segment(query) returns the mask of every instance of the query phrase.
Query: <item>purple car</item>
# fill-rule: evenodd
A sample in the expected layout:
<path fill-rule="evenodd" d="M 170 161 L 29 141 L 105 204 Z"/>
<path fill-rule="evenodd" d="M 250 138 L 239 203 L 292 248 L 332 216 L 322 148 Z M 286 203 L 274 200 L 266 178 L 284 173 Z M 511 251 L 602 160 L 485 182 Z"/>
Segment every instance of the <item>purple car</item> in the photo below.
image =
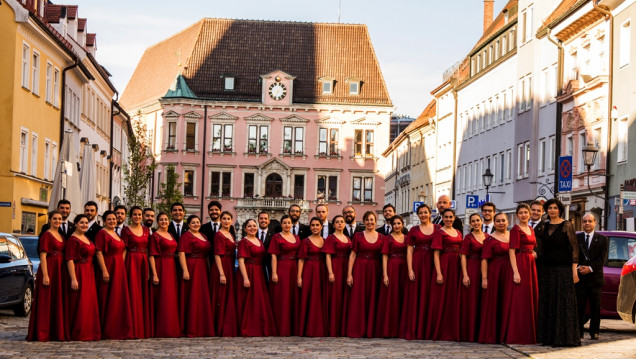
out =
<path fill-rule="evenodd" d="M 605 284 L 602 289 L 601 308 L 601 317 L 619 317 L 617 310 L 617 300 L 623 267 L 628 260 L 636 255 L 636 233 L 623 231 L 597 231 L 609 238 L 609 243 L 608 258 L 604 266 L 604 272 Z"/>

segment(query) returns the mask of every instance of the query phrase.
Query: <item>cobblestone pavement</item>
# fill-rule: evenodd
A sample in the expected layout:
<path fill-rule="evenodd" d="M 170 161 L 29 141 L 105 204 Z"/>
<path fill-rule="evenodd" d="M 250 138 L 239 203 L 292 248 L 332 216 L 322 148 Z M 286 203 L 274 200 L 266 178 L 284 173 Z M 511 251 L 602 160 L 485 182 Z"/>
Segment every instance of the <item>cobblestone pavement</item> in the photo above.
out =
<path fill-rule="evenodd" d="M 584 338 L 582 348 L 553 348 L 538 346 L 520 346 L 486 345 L 467 343 L 420 341 L 407 341 L 399 339 L 302 338 L 295 337 L 245 338 L 157 339 L 122 341 L 77 342 L 58 342 L 36 343 L 24 341 L 28 324 L 27 319 L 14 317 L 8 312 L 0 311 L 0 358 L 70 357 L 75 358 L 158 357 L 170 358 L 174 357 L 225 358 L 237 357 L 254 359 L 267 357 L 296 358 L 403 358 L 407 357 L 422 358 L 524 358 L 529 356 L 535 358 L 636 358 L 636 326 L 617 320 L 603 320 L 599 342 Z"/>

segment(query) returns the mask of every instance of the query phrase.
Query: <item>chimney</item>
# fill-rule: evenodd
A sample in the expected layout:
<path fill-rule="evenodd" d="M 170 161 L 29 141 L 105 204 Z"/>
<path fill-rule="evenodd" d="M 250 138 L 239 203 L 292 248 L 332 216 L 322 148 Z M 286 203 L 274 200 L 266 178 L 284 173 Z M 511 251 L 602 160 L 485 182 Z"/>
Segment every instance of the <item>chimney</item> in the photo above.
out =
<path fill-rule="evenodd" d="M 485 33 L 486 31 L 492 23 L 493 22 L 494 10 L 494 0 L 484 0 L 484 5 L 483 26 L 483 32 Z"/>

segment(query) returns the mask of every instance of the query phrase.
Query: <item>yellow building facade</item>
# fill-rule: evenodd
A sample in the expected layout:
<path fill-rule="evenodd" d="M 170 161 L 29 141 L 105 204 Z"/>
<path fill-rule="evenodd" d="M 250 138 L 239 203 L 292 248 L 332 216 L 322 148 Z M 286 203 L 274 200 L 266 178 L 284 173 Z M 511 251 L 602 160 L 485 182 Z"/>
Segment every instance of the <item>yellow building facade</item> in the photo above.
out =
<path fill-rule="evenodd" d="M 29 10 L 16 0 L 4 0 L 0 6 L 0 56 L 0 109 L 0 232 L 39 233 L 41 226 L 47 222 L 47 208 L 60 151 L 62 93 L 64 69 L 76 62 L 76 57 L 60 35 L 37 14 L 37 9 Z"/>

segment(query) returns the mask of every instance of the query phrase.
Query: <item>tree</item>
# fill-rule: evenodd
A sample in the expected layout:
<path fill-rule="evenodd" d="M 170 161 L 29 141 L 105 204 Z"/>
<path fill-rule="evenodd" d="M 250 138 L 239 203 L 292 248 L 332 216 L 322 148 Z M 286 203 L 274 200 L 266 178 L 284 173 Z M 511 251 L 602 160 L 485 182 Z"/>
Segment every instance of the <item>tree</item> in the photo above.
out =
<path fill-rule="evenodd" d="M 138 120 L 132 120 L 133 136 L 129 138 L 128 143 L 129 154 L 128 161 L 124 166 L 124 178 L 125 182 L 124 191 L 125 198 L 127 206 L 139 206 L 144 208 L 149 206 L 148 195 L 148 188 L 150 188 L 150 182 L 156 167 L 155 159 L 151 152 L 150 142 L 147 135 L 146 127 L 141 118 L 141 112 L 138 110 Z"/>
<path fill-rule="evenodd" d="M 181 203 L 183 199 L 183 195 L 180 190 L 182 184 L 178 182 L 180 176 L 177 174 L 173 165 L 168 165 L 166 171 L 166 182 L 161 184 L 161 188 L 159 191 L 158 196 L 160 199 L 157 205 L 157 211 L 169 213 L 171 205 L 176 202 Z"/>

